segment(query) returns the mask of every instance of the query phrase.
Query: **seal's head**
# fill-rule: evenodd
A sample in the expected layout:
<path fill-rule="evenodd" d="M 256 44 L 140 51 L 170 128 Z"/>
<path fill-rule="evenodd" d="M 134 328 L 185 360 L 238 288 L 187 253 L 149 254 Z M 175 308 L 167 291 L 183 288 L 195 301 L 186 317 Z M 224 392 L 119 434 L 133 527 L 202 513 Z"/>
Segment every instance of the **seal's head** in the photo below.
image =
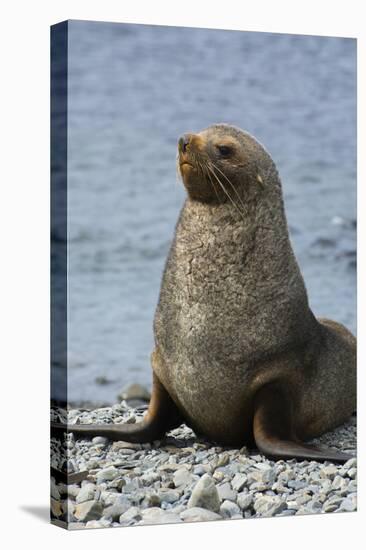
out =
<path fill-rule="evenodd" d="M 268 170 L 274 166 L 270 157 L 261 144 L 248 133 L 236 127 L 226 124 L 215 124 L 198 133 L 187 133 L 180 138 L 178 144 L 178 160 L 180 173 L 184 184 L 190 198 L 207 203 L 231 201 L 239 196 L 243 200 L 259 192 L 264 185 Z"/>

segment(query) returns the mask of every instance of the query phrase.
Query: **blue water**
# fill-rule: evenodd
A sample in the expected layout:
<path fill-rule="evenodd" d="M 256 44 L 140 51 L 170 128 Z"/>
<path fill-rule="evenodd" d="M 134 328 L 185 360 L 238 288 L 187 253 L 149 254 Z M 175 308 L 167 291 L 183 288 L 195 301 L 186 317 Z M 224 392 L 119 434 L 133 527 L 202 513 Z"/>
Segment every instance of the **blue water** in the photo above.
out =
<path fill-rule="evenodd" d="M 348 39 L 72 21 L 69 26 L 68 137 L 68 225 L 69 247 L 68 266 L 69 304 L 68 335 L 69 367 L 68 392 L 70 401 L 114 402 L 120 388 L 134 381 L 150 386 L 149 356 L 153 345 L 152 324 L 164 263 L 185 193 L 176 174 L 176 142 L 181 133 L 199 130 L 215 122 L 229 122 L 248 130 L 264 144 L 276 162 L 282 178 L 286 208 L 294 248 L 303 273 L 314 313 L 341 321 L 356 332 L 356 230 L 356 42 Z M 102 375 L 109 383 L 102 385 L 95 381 Z"/>

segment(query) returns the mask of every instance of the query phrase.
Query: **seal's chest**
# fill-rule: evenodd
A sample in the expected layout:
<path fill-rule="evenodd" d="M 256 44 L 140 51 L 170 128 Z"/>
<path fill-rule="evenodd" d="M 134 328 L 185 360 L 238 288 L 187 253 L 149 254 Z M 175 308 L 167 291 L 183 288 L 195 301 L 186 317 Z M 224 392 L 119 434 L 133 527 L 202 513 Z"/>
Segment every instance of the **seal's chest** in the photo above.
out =
<path fill-rule="evenodd" d="M 169 376 L 171 387 L 171 392 L 178 406 L 182 411 L 185 417 L 193 428 L 213 439 L 223 440 L 234 424 L 243 426 L 245 416 L 240 420 L 244 409 L 249 408 L 250 396 L 250 387 L 248 375 L 245 365 L 237 366 L 228 364 L 226 368 L 200 360 L 197 356 L 197 360 L 190 361 L 186 359 L 171 365 Z"/>

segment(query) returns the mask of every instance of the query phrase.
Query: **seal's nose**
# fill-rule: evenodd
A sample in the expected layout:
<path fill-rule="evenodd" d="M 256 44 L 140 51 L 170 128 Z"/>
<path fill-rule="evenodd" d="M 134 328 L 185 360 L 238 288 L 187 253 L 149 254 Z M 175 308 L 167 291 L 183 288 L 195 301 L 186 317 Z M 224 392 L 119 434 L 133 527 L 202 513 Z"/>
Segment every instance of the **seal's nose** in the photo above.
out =
<path fill-rule="evenodd" d="M 188 144 L 189 144 L 191 138 L 191 134 L 184 134 L 179 140 L 179 144 L 180 150 L 184 153 L 186 152 Z"/>

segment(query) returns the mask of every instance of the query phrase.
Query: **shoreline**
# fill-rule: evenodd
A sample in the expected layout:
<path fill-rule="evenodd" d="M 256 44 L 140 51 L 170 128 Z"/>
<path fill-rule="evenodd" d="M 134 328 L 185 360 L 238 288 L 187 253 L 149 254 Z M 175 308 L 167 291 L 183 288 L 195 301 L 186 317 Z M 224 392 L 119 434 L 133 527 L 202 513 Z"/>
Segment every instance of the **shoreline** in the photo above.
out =
<path fill-rule="evenodd" d="M 53 438 L 51 442 L 51 465 L 59 469 L 63 461 L 67 461 L 69 473 L 88 470 L 87 478 L 80 483 L 67 486 L 51 477 L 51 522 L 69 529 L 76 529 L 250 518 L 356 511 L 357 501 L 356 417 L 351 417 L 346 424 L 318 438 L 314 442 L 349 452 L 353 457 L 345 464 L 337 465 L 327 462 L 284 460 L 274 461 L 266 458 L 255 449 L 223 447 L 197 436 L 184 424 L 168 433 L 163 440 L 145 444 L 134 444 L 121 441 L 113 442 L 101 437 L 75 439 L 71 431 L 62 443 Z M 134 409 L 123 401 L 116 405 L 89 410 L 83 409 L 62 410 L 51 409 L 51 420 L 65 421 L 67 414 L 69 425 L 76 422 L 87 423 L 135 422 L 142 419 L 146 404 Z"/>

